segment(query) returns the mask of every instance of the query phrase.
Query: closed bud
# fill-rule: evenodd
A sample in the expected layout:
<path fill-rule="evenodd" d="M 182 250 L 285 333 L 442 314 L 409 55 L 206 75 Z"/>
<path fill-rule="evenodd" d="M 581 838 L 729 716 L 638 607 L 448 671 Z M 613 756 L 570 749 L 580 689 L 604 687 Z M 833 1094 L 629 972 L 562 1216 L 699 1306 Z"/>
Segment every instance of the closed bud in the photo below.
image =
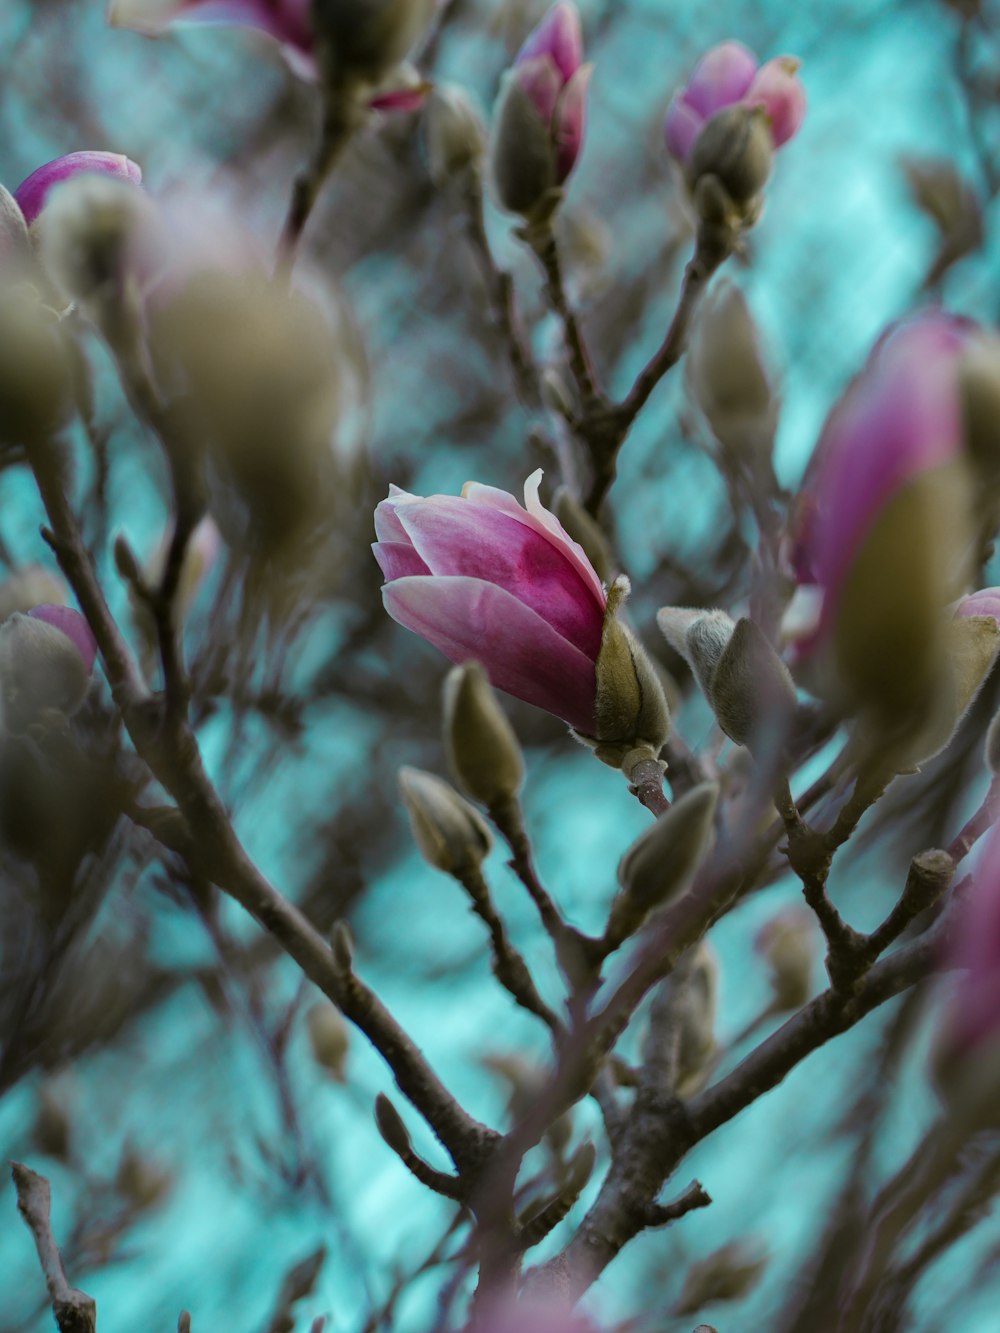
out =
<path fill-rule="evenodd" d="M 4 186 L 0 185 L 0 261 L 6 269 L 14 263 L 27 258 L 30 253 L 30 240 L 27 224 L 23 213 L 15 198 Z"/>
<path fill-rule="evenodd" d="M 96 650 L 93 637 L 83 617 L 66 607 L 42 606 L 27 615 L 16 613 L 0 626 L 0 689 L 3 705 L 3 724 L 11 732 L 19 734 L 51 712 L 70 717 L 81 707 L 87 692 Z"/>
<path fill-rule="evenodd" d="M 25 282 L 0 287 L 0 444 L 23 444 L 50 437 L 68 422 L 74 411 L 72 354 L 62 329 L 57 312 L 45 304 L 34 287 Z"/>
<path fill-rule="evenodd" d="M 689 390 L 719 443 L 727 450 L 740 453 L 770 448 L 776 424 L 777 406 L 761 354 L 758 334 L 742 291 L 733 284 L 723 281 L 713 291 L 698 320 L 687 358 L 687 381 Z"/>
<path fill-rule="evenodd" d="M 453 183 L 460 184 L 478 172 L 485 152 L 486 132 L 482 118 L 465 91 L 454 85 L 437 85 L 428 100 L 425 116 L 425 131 L 429 172 L 433 183 L 440 189 Z"/>
<path fill-rule="evenodd" d="M 26 614 L 36 607 L 42 605 L 66 605 L 69 595 L 67 585 L 59 575 L 38 564 L 31 564 L 18 569 L 0 584 L 0 622 L 5 621 L 16 612 Z"/>
<path fill-rule="evenodd" d="M 554 496 L 553 511 L 565 530 L 582 548 L 602 581 L 608 584 L 612 572 L 613 560 L 609 544 L 600 526 L 583 507 L 566 487 L 560 487 Z"/>
<path fill-rule="evenodd" d="M 657 614 L 657 623 L 668 643 L 689 665 L 703 693 L 708 696 L 712 676 L 735 628 L 735 623 L 727 613 L 718 609 L 707 610 L 677 607 L 663 607 Z"/>
<path fill-rule="evenodd" d="M 492 846 L 490 831 L 476 810 L 446 782 L 432 774 L 404 766 L 399 773 L 400 791 L 408 813 L 414 838 L 423 857 L 431 866 L 460 878 L 466 872 L 478 869 Z"/>
<path fill-rule="evenodd" d="M 117 1171 L 115 1183 L 118 1192 L 125 1197 L 136 1211 L 146 1211 L 163 1202 L 173 1185 L 173 1176 L 171 1172 L 150 1156 L 139 1153 L 128 1145 L 123 1152 Z"/>
<path fill-rule="evenodd" d="M 767 922 L 757 933 L 754 940 L 754 948 L 766 962 L 769 968 L 774 1010 L 780 1012 L 799 1009 L 808 1001 L 812 988 L 812 977 L 816 953 L 815 919 L 809 910 L 796 906 L 784 910 Z"/>
<path fill-rule="evenodd" d="M 380 1092 L 376 1097 L 374 1110 L 377 1128 L 382 1137 L 389 1147 L 399 1155 L 404 1157 L 409 1155 L 411 1151 L 410 1137 L 400 1114 L 389 1098 Z"/>
<path fill-rule="evenodd" d="M 767 183 L 773 167 L 774 145 L 766 114 L 761 107 L 736 104 L 725 108 L 714 115 L 702 129 L 696 141 L 687 166 L 688 179 L 693 190 L 702 177 L 715 177 L 737 210 L 753 204 Z"/>
<path fill-rule="evenodd" d="M 743 1239 L 738 1239 L 723 1246 L 690 1266 L 680 1297 L 672 1313 L 676 1316 L 693 1313 L 710 1302 L 739 1300 L 750 1292 L 762 1278 L 767 1262 L 756 1246 Z"/>
<path fill-rule="evenodd" d="M 655 760 L 668 736 L 670 724 L 669 711 L 658 672 L 635 636 L 619 617 L 618 613 L 629 592 L 629 581 L 622 576 L 617 579 L 608 592 L 600 649 L 596 664 L 595 753 L 603 762 L 622 769 L 627 777 L 636 765 L 646 759 Z"/>
<path fill-rule="evenodd" d="M 686 892 L 708 848 L 719 791 L 717 783 L 702 783 L 683 795 L 628 849 L 617 868 L 621 891 L 613 904 L 605 936 L 616 945 L 639 928 L 652 910 L 663 906 Z"/>
<path fill-rule="evenodd" d="M 346 922 L 339 920 L 333 926 L 330 939 L 334 960 L 340 972 L 346 976 L 351 973 L 353 961 L 354 944 L 350 929 Z"/>
<path fill-rule="evenodd" d="M 316 1063 L 330 1074 L 337 1083 L 345 1082 L 345 1068 L 349 1047 L 349 1028 L 337 1007 L 330 1002 L 320 1002 L 310 1008 L 306 1017 L 307 1030 L 312 1054 Z"/>
<path fill-rule="evenodd" d="M 512 799 L 524 781 L 524 764 L 518 740 L 494 693 L 485 672 L 479 663 L 470 662 L 453 668 L 446 678 L 444 694 L 444 736 L 449 765 L 461 788 L 469 797 L 492 809 Z"/>
<path fill-rule="evenodd" d="M 311 19 L 319 53 L 331 81 L 339 87 L 345 80 L 377 85 L 405 58 L 432 17 L 436 0 L 312 0 Z"/>
<path fill-rule="evenodd" d="M 738 744 L 747 746 L 752 752 L 779 741 L 796 706 L 796 691 L 790 673 L 758 626 L 746 618 L 738 621 L 711 677 L 708 698 L 721 729 Z"/>
<path fill-rule="evenodd" d="M 139 257 L 152 232 L 152 206 L 147 196 L 130 180 L 112 176 L 84 173 L 65 180 L 54 188 L 38 221 L 43 266 L 68 300 L 79 302 L 102 327 L 109 312 L 120 304 L 129 285 L 137 280 L 141 266 Z"/>
<path fill-rule="evenodd" d="M 491 174 L 499 203 L 507 211 L 527 216 L 553 211 L 557 198 L 555 161 L 548 127 L 539 115 L 534 102 L 522 83 L 522 77 L 515 68 L 505 74 L 495 110 L 490 146 Z"/>

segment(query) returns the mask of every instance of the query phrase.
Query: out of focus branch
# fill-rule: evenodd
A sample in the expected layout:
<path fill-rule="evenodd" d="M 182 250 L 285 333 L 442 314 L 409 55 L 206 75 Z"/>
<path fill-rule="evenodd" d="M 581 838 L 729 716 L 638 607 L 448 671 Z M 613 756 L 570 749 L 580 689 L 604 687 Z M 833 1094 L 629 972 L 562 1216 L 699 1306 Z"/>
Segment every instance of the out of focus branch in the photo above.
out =
<path fill-rule="evenodd" d="M 11 1168 L 20 1213 L 33 1236 L 48 1290 L 56 1323 L 61 1333 L 96 1333 L 96 1303 L 91 1297 L 70 1285 L 66 1277 L 61 1256 L 51 1228 L 51 1191 L 49 1181 L 26 1166 L 13 1162 Z"/>

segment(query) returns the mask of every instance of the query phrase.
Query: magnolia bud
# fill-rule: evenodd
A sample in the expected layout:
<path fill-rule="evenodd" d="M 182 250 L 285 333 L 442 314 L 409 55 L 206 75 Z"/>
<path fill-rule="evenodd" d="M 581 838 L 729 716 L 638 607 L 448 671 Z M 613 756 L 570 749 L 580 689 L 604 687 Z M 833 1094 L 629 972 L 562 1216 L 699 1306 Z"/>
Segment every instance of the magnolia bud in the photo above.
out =
<path fill-rule="evenodd" d="M 141 1154 L 127 1146 L 123 1152 L 116 1175 L 115 1184 L 118 1192 L 126 1198 L 137 1211 L 145 1211 L 154 1207 L 165 1199 L 173 1184 L 173 1174 L 152 1158 Z"/>
<path fill-rule="evenodd" d="M 449 765 L 459 784 L 468 796 L 491 809 L 513 798 L 524 781 L 524 763 L 517 738 L 501 707 L 481 665 L 474 661 L 453 668 L 446 678 L 444 696 L 444 736 Z"/>
<path fill-rule="evenodd" d="M 707 610 L 664 606 L 657 614 L 657 623 L 668 643 L 689 665 L 703 693 L 708 696 L 712 676 L 735 628 L 735 623 L 727 613 L 719 609 Z"/>
<path fill-rule="evenodd" d="M 3 723 L 10 732 L 20 734 L 50 711 L 71 716 L 80 708 L 87 692 L 96 649 L 84 617 L 66 607 L 47 606 L 38 608 L 28 616 L 16 613 L 0 626 L 0 688 L 3 704 Z"/>
<path fill-rule="evenodd" d="M 38 564 L 31 564 L 18 569 L 0 584 L 0 624 L 16 612 L 24 614 L 41 605 L 65 605 L 68 600 L 68 588 L 60 576 Z"/>
<path fill-rule="evenodd" d="M 713 291 L 698 320 L 687 359 L 687 381 L 689 390 L 720 444 L 733 451 L 769 448 L 774 435 L 777 407 L 761 356 L 757 331 L 742 291 L 732 283 L 722 282 Z"/>
<path fill-rule="evenodd" d="M 400 791 L 408 813 L 414 838 L 423 857 L 431 866 L 460 878 L 466 872 L 478 869 L 492 846 L 492 837 L 488 828 L 474 807 L 460 797 L 449 784 L 432 774 L 404 766 L 399 772 Z"/>
<path fill-rule="evenodd" d="M 754 751 L 759 746 L 772 744 L 783 731 L 796 706 L 796 690 L 789 671 L 757 625 L 745 618 L 738 621 L 713 673 L 708 697 L 720 727 L 730 738 Z"/>
<path fill-rule="evenodd" d="M 725 108 L 714 115 L 700 132 L 687 166 L 687 177 L 693 189 L 702 177 L 714 176 L 738 208 L 751 204 L 762 191 L 771 173 L 774 155 L 773 139 L 766 114 L 761 107 L 752 107 L 739 103 Z"/>
<path fill-rule="evenodd" d="M 811 912 L 801 907 L 792 907 L 781 912 L 766 923 L 757 933 L 754 940 L 754 948 L 766 961 L 769 967 L 774 1011 L 781 1012 L 800 1008 L 809 1000 L 816 949 L 815 921 Z"/>
<path fill-rule="evenodd" d="M 0 444 L 22 444 L 50 437 L 67 423 L 74 410 L 72 358 L 57 313 L 44 303 L 35 288 L 26 283 L 5 286 L 0 293 Z"/>
<path fill-rule="evenodd" d="M 345 1082 L 345 1067 L 349 1046 L 349 1032 L 347 1024 L 337 1007 L 330 1002 L 322 1002 L 310 1007 L 306 1017 L 307 1029 L 313 1057 L 316 1063 L 325 1070 L 339 1083 Z"/>
<path fill-rule="evenodd" d="M 85 173 L 67 179 L 52 189 L 38 223 L 43 265 L 68 300 L 81 302 L 99 321 L 108 303 L 115 304 L 121 299 L 128 281 L 136 278 L 141 239 L 152 221 L 152 207 L 146 195 L 132 181 L 108 175 Z"/>
<path fill-rule="evenodd" d="M 655 823 L 626 851 L 618 866 L 618 878 L 622 888 L 613 905 L 605 935 L 606 939 L 619 943 L 639 928 L 652 910 L 663 906 L 686 892 L 708 847 L 719 790 L 716 783 L 703 783 L 688 791 L 657 819 Z"/>
<path fill-rule="evenodd" d="M 318 45 L 331 77 L 338 82 L 349 78 L 376 85 L 404 59 L 433 15 L 436 0 L 312 0 L 311 21 Z"/>
<path fill-rule="evenodd" d="M 374 1110 L 377 1128 L 387 1145 L 400 1156 L 405 1157 L 411 1153 L 410 1137 L 400 1114 L 389 1098 L 380 1092 L 376 1097 Z"/>
<path fill-rule="evenodd" d="M 542 120 L 531 97 L 523 85 L 517 69 L 511 69 L 504 77 L 495 110 L 490 147 L 491 173 L 500 205 L 507 211 L 529 216 L 539 211 L 552 198 L 556 183 L 556 168 L 549 128 Z"/>
<path fill-rule="evenodd" d="M 437 85 L 428 100 L 425 116 L 425 130 L 429 172 L 433 182 L 440 190 L 453 182 L 462 182 L 472 173 L 477 173 L 485 153 L 486 130 L 482 119 L 465 90 L 453 85 Z"/>
<path fill-rule="evenodd" d="M 669 712 L 659 675 L 637 639 L 618 617 L 618 612 L 629 592 L 629 581 L 621 575 L 609 589 L 600 649 L 596 663 L 595 754 L 604 762 L 623 769 L 627 776 L 635 764 L 645 759 L 656 759 L 669 733 L 670 723 Z"/>
<path fill-rule="evenodd" d="M 767 1262 L 754 1245 L 741 1238 L 724 1245 L 706 1257 L 690 1265 L 680 1297 L 673 1311 L 675 1316 L 693 1313 L 710 1302 L 737 1300 L 749 1293 L 757 1284 L 763 1275 Z"/>
<path fill-rule="evenodd" d="M 337 967 L 342 974 L 349 975 L 352 969 L 354 945 L 349 926 L 342 920 L 338 920 L 333 926 L 330 937 L 331 949 Z"/>
<path fill-rule="evenodd" d="M 30 239 L 27 225 L 23 212 L 12 194 L 0 184 L 0 260 L 5 268 L 9 268 L 13 262 L 27 258 L 30 253 Z"/>
<path fill-rule="evenodd" d="M 601 580 L 606 583 L 610 582 L 613 559 L 609 544 L 600 526 L 574 497 L 567 487 L 560 487 L 554 496 L 553 511 L 570 537 L 581 546 Z"/>

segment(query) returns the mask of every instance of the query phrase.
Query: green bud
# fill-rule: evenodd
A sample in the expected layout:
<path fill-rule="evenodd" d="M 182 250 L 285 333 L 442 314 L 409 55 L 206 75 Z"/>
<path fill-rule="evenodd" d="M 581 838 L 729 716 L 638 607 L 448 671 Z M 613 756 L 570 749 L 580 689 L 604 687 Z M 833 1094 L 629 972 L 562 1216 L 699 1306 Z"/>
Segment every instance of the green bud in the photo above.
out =
<path fill-rule="evenodd" d="M 486 133 L 483 121 L 467 93 L 456 85 L 437 85 L 428 100 L 424 120 L 429 172 L 433 182 L 440 190 L 452 183 L 459 183 L 478 172 L 485 153 Z"/>
<path fill-rule="evenodd" d="M 776 424 L 777 406 L 761 355 L 759 337 L 742 290 L 733 284 L 724 281 L 713 290 L 697 322 L 686 362 L 688 389 L 707 421 L 716 438 L 725 449 L 742 453 L 770 448 Z"/>
<path fill-rule="evenodd" d="M 479 663 L 471 662 L 452 668 L 446 679 L 444 694 L 444 736 L 449 765 L 459 785 L 468 796 L 490 809 L 508 801 L 516 795 L 524 780 L 524 764 L 518 740 L 493 691 L 485 672 Z"/>
<path fill-rule="evenodd" d="M 491 173 L 499 204 L 507 211 L 531 218 L 548 208 L 556 185 L 556 169 L 549 128 L 543 122 L 530 98 L 521 85 L 516 70 L 509 70 L 504 77 L 495 110 L 490 146 Z"/>
<path fill-rule="evenodd" d="M 347 1023 L 336 1006 L 329 1002 L 320 1002 L 311 1007 L 306 1016 L 307 1030 L 313 1057 L 316 1063 L 325 1070 L 339 1083 L 345 1082 L 345 1066 L 349 1048 L 349 1031 Z"/>
<path fill-rule="evenodd" d="M 446 782 L 432 774 L 404 766 L 399 773 L 399 786 L 409 817 L 414 838 L 423 857 L 431 866 L 460 878 L 466 871 L 478 869 L 492 846 L 492 837 L 488 828 L 476 810 Z"/>
<path fill-rule="evenodd" d="M 380 1092 L 376 1097 L 374 1109 L 377 1128 L 387 1145 L 401 1157 L 409 1156 L 411 1149 L 410 1137 L 400 1114 L 389 1098 Z"/>
<path fill-rule="evenodd" d="M 554 496 L 553 511 L 569 536 L 580 545 L 603 583 L 610 583 L 613 559 L 610 547 L 602 528 L 574 497 L 567 487 L 560 487 Z"/>
<path fill-rule="evenodd" d="M 338 85 L 349 79 L 376 85 L 404 59 L 434 15 L 435 0 L 312 0 L 311 23 L 328 77 Z"/>
<path fill-rule="evenodd" d="M 603 762 L 627 772 L 643 759 L 656 760 L 669 733 L 670 721 L 668 707 L 659 675 L 639 641 L 619 618 L 618 613 L 629 592 L 629 581 L 621 575 L 609 589 L 600 649 L 596 664 L 595 753 Z"/>
<path fill-rule="evenodd" d="M 43 302 L 37 290 L 28 283 L 14 283 L 0 289 L 0 444 L 25 444 L 52 436 L 68 422 L 74 410 L 72 350 L 65 337 L 57 312 Z"/>
<path fill-rule="evenodd" d="M 754 941 L 755 950 L 763 957 L 769 967 L 774 1010 L 780 1012 L 799 1009 L 808 1001 L 812 987 L 812 978 L 816 956 L 816 934 L 815 919 L 810 911 L 799 905 L 784 910 L 767 922 L 758 932 Z"/>
<path fill-rule="evenodd" d="M 627 850 L 618 867 L 618 878 L 622 888 L 612 907 L 604 938 L 616 945 L 640 928 L 650 912 L 678 898 L 687 891 L 708 847 L 719 791 L 717 783 L 703 783 L 688 791 L 657 819 L 655 823 Z"/>
<path fill-rule="evenodd" d="M 734 742 L 747 746 L 752 752 L 759 746 L 769 744 L 782 732 L 796 705 L 796 690 L 789 671 L 757 625 L 744 617 L 737 623 L 712 675 L 708 697 L 720 727 Z"/>
<path fill-rule="evenodd" d="M 751 204 L 761 192 L 769 179 L 773 165 L 774 147 L 766 115 L 762 108 L 737 103 L 717 112 L 704 126 L 694 146 L 687 168 L 688 179 L 693 189 L 701 177 L 714 176 L 737 208 Z"/>

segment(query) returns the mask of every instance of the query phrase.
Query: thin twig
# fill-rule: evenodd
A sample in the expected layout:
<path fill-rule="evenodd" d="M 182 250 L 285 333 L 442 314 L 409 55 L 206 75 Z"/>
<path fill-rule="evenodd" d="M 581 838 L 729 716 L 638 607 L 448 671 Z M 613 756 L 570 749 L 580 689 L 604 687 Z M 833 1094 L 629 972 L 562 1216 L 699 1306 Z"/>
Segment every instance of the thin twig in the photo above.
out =
<path fill-rule="evenodd" d="M 51 1228 L 51 1189 L 48 1180 L 23 1164 L 12 1162 L 11 1169 L 20 1213 L 33 1236 L 48 1290 L 56 1323 L 61 1333 L 96 1333 L 96 1303 L 91 1297 L 70 1285 L 66 1277 L 61 1256 Z"/>

